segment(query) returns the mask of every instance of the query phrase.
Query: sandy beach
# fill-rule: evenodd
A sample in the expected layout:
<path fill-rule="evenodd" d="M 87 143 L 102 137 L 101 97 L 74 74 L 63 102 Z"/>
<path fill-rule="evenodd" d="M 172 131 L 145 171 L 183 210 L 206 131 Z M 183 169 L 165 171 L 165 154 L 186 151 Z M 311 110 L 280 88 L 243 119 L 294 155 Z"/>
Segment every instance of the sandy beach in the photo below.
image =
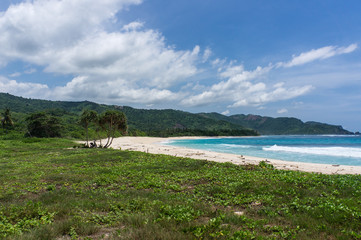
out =
<path fill-rule="evenodd" d="M 361 166 L 333 165 L 285 161 L 273 159 L 268 159 L 256 157 L 231 154 L 200 150 L 177 147 L 164 145 L 164 142 L 177 139 L 191 139 L 202 138 L 200 137 L 182 137 L 168 138 L 146 137 L 121 137 L 114 139 L 112 146 L 111 147 L 115 149 L 121 148 L 123 150 L 138 151 L 156 154 L 165 154 L 179 157 L 183 157 L 204 160 L 219 162 L 229 162 L 242 165 L 249 164 L 259 164 L 260 161 L 265 161 L 270 164 L 271 164 L 277 169 L 294 170 L 299 171 L 320 173 L 327 174 L 361 174 Z"/>

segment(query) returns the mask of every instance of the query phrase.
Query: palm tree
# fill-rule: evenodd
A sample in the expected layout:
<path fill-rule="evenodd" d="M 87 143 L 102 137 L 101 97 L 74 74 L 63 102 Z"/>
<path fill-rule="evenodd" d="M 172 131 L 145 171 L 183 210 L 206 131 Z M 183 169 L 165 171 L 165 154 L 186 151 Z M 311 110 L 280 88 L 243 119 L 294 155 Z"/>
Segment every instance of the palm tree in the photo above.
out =
<path fill-rule="evenodd" d="M 107 134 L 107 142 L 104 146 L 104 148 L 108 148 L 112 143 L 115 136 L 115 133 L 118 131 L 122 132 L 122 134 L 126 133 L 127 129 L 127 120 L 125 115 L 123 112 L 111 110 L 109 110 L 102 114 L 99 120 L 99 124 L 103 130 L 105 130 Z"/>
<path fill-rule="evenodd" d="M 13 121 L 11 117 L 11 113 L 9 108 L 6 108 L 3 114 L 2 113 L 3 117 L 3 120 L 2 118 L 1 122 L 3 129 L 6 129 L 12 127 L 14 125 Z"/>
<path fill-rule="evenodd" d="M 89 125 L 93 122 L 97 122 L 98 118 L 97 112 L 96 112 L 93 110 L 84 110 L 82 114 L 81 115 L 80 119 L 80 123 L 84 128 L 86 132 L 86 146 L 89 147 L 89 136 L 88 131 Z"/>

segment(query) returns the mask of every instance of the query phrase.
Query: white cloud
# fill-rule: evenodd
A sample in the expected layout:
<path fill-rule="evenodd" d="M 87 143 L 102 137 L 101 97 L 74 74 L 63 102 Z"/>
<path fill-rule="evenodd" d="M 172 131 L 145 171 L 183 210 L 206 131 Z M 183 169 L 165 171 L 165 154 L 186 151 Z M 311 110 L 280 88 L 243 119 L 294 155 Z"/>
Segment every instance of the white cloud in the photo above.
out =
<path fill-rule="evenodd" d="M 142 103 L 147 104 L 158 103 L 164 101 L 174 101 L 182 97 L 179 93 L 174 93 L 165 89 L 158 89 L 143 87 L 142 88 L 136 87 L 130 88 L 127 84 L 127 82 L 122 79 L 116 79 L 112 81 L 104 81 L 96 82 L 97 78 L 92 79 L 91 77 L 84 76 L 80 76 L 73 79 L 63 87 L 57 87 L 52 92 L 53 98 L 58 99 L 92 99 L 99 102 L 118 103 Z"/>
<path fill-rule="evenodd" d="M 313 49 L 310 51 L 301 54 L 297 56 L 293 56 L 292 60 L 288 62 L 284 63 L 278 63 L 277 66 L 279 67 L 283 66 L 284 67 L 291 67 L 305 64 L 316 60 L 320 60 L 329 58 L 334 56 L 353 52 L 358 48 L 357 44 L 352 44 L 346 47 L 328 46 L 317 49 Z"/>
<path fill-rule="evenodd" d="M 60 52 L 57 57 L 46 69 L 45 71 L 71 74 L 99 76 L 103 79 L 109 78 L 111 79 L 120 77 L 134 84 L 144 84 L 150 87 L 166 88 L 177 82 L 195 74 L 198 69 L 193 65 L 197 58 L 197 47 L 192 51 L 176 51 L 166 46 L 161 35 L 151 30 L 146 31 L 135 31 L 123 33 L 104 33 L 85 39 L 76 46 L 64 52 Z"/>
<path fill-rule="evenodd" d="M 285 83 L 284 82 L 280 82 L 273 85 L 274 88 L 279 88 L 283 87 Z"/>
<path fill-rule="evenodd" d="M 10 93 L 11 94 L 16 95 L 20 95 L 25 97 L 40 98 L 47 98 L 50 92 L 48 87 L 47 85 L 32 83 L 27 83 L 19 82 L 15 80 L 11 80 L 7 78 L 0 76 L 0 92 Z"/>
<path fill-rule="evenodd" d="M 118 11 L 131 4 L 140 4 L 141 0 L 108 0 L 104 1 L 86 0 L 79 0 L 75 1 L 71 0 L 36 0 L 32 1 L 28 1 L 15 5 L 11 5 L 6 12 L 4 12 L 0 18 L 0 30 L 2 33 L 0 37 L 0 43 L 4 50 L 2 53 L 6 58 L 19 58 L 24 60 L 41 64 L 46 64 L 46 60 L 51 57 L 51 53 L 56 52 L 63 48 L 76 45 L 78 41 L 89 35 L 96 34 L 102 28 L 102 24 L 112 19 Z"/>
<path fill-rule="evenodd" d="M 143 103 L 147 105 L 163 102 L 172 102 L 189 106 L 198 106 L 224 102 L 231 107 L 250 106 L 261 107 L 267 103 L 295 98 L 306 94 L 314 88 L 309 84 L 287 85 L 287 80 L 275 83 L 269 80 L 269 73 L 280 67 L 290 67 L 355 51 L 358 45 L 352 44 L 346 47 L 329 46 L 302 53 L 288 62 L 282 62 L 274 66 L 258 67 L 253 70 L 246 70 L 244 66 L 233 61 L 218 58 L 212 59 L 212 51 L 207 47 L 204 51 L 197 44 L 193 49 L 181 50 L 167 44 L 164 36 L 158 31 L 146 28 L 145 23 L 138 21 L 127 23 L 121 22 L 121 11 L 131 5 L 141 4 L 142 0 L 33 0 L 10 6 L 5 12 L 0 13 L 0 47 L 0 66 L 4 67 L 9 62 L 17 60 L 31 64 L 27 66 L 40 66 L 46 72 L 72 76 L 68 83 L 50 89 L 46 84 L 40 84 L 21 82 L 0 77 L 0 91 L 30 97 L 70 100 L 91 100 L 118 104 L 129 103 Z M 209 62 L 208 76 L 217 70 L 219 79 L 211 85 L 193 77 L 202 72 L 197 65 L 204 65 Z M 26 74 L 35 73 L 36 68 L 25 70 Z"/>
<path fill-rule="evenodd" d="M 220 114 L 225 115 L 231 114 L 230 113 L 230 111 L 228 110 L 226 110 Z"/>
<path fill-rule="evenodd" d="M 299 87 L 285 88 L 281 87 L 281 88 L 268 89 L 264 91 L 260 91 L 256 92 L 251 95 L 240 96 L 239 98 L 234 104 L 230 105 L 230 107 L 253 106 L 257 106 L 265 104 L 272 102 L 274 102 L 291 99 L 301 96 L 311 91 L 314 88 L 310 85 L 305 85 L 307 86 Z"/>
<path fill-rule="evenodd" d="M 277 111 L 278 114 L 283 114 L 288 112 L 288 110 L 284 108 Z"/>
<path fill-rule="evenodd" d="M 242 65 L 238 65 L 234 66 L 232 66 L 226 67 L 228 68 L 219 75 L 223 78 L 233 77 L 238 75 L 244 73 L 244 66 Z"/>
<path fill-rule="evenodd" d="M 218 67 L 218 68 L 223 66 L 226 62 L 226 59 L 221 59 L 217 58 L 211 62 L 212 66 L 214 67 Z"/>
<path fill-rule="evenodd" d="M 338 55 L 353 52 L 357 47 L 356 43 L 346 47 L 341 47 L 329 46 L 307 52 L 294 57 L 289 63 L 280 63 L 276 65 L 270 65 L 266 67 L 258 67 L 252 71 L 247 71 L 243 65 L 235 65 L 231 62 L 228 66 L 225 66 L 225 62 L 221 62 L 221 60 L 217 59 L 213 61 L 213 66 L 219 66 L 219 77 L 224 80 L 212 85 L 207 89 L 197 94 L 191 96 L 183 100 L 182 103 L 187 106 L 201 106 L 219 102 L 229 102 L 229 107 L 261 106 L 271 102 L 281 101 L 296 98 L 310 92 L 314 87 L 310 84 L 293 84 L 293 86 L 288 86 L 284 81 L 273 83 L 269 81 L 268 76 L 271 71 L 279 70 L 279 66 L 289 67 L 296 66 L 320 59 L 324 59 Z"/>
<path fill-rule="evenodd" d="M 207 48 L 206 48 L 203 55 L 202 61 L 203 63 L 207 61 L 210 57 L 212 54 L 212 53 L 211 49 Z"/>
<path fill-rule="evenodd" d="M 164 37 L 159 32 L 149 29 L 143 29 L 144 24 L 140 22 L 132 22 L 123 26 L 119 31 L 107 32 L 107 24 L 116 21 L 115 15 L 124 8 L 132 4 L 140 4 L 142 0 L 107 0 L 103 1 L 93 0 L 33 0 L 10 6 L 8 10 L 0 15 L 0 44 L 3 50 L 0 54 L 0 58 L 2 65 L 14 60 L 18 60 L 45 67 L 45 72 L 74 75 L 74 79 L 65 86 L 54 89 L 54 96 L 77 99 L 81 97 L 89 99 L 99 98 L 109 95 L 109 98 L 128 99 L 130 103 L 137 100 L 136 94 L 140 95 L 149 102 L 159 101 L 167 98 L 171 100 L 179 96 L 168 89 L 168 88 L 185 80 L 198 72 L 195 62 L 199 60 L 200 46 L 195 46 L 193 50 L 179 51 L 170 46 L 166 45 Z M 209 52 L 205 50 L 203 57 L 207 56 Z"/>
<path fill-rule="evenodd" d="M 143 22 L 132 22 L 128 24 L 124 26 L 123 25 L 123 29 L 126 31 L 132 31 L 137 30 L 141 28 L 143 28 L 144 24 Z"/>
<path fill-rule="evenodd" d="M 29 69 L 23 72 L 26 74 L 31 74 L 36 72 L 37 70 L 33 68 Z M 16 72 L 11 74 L 10 73 L 9 77 L 13 77 L 12 78 L 21 76 L 23 74 L 19 72 Z"/>
<path fill-rule="evenodd" d="M 17 77 L 21 76 L 21 73 L 20 72 L 16 72 L 11 74 L 10 73 L 9 77 Z"/>
<path fill-rule="evenodd" d="M 285 87 L 285 82 L 280 82 L 269 86 L 260 80 L 267 80 L 267 76 L 270 71 L 274 69 L 272 66 L 264 67 L 265 68 L 259 67 L 252 71 L 246 71 L 243 65 L 237 65 L 235 66 L 231 65 L 218 75 L 222 78 L 226 78 L 226 80 L 213 85 L 206 90 L 198 94 L 190 96 L 182 101 L 181 103 L 186 106 L 200 106 L 218 102 L 232 102 L 228 107 L 260 106 L 272 102 L 286 100 L 298 97 L 307 93 L 314 88 L 310 85 L 294 87 Z"/>

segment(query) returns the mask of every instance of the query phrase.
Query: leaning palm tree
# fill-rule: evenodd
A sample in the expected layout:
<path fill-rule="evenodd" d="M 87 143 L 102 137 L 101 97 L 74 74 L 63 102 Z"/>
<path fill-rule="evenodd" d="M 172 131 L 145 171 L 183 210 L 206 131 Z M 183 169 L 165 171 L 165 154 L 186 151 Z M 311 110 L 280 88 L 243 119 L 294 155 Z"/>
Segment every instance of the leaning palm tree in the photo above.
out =
<path fill-rule="evenodd" d="M 105 145 L 102 147 L 107 148 L 112 144 L 114 138 L 117 131 L 119 131 L 124 134 L 127 130 L 127 120 L 125 115 L 123 112 L 111 110 L 108 110 L 100 116 L 99 120 L 99 124 L 103 130 L 107 133 L 107 141 Z"/>

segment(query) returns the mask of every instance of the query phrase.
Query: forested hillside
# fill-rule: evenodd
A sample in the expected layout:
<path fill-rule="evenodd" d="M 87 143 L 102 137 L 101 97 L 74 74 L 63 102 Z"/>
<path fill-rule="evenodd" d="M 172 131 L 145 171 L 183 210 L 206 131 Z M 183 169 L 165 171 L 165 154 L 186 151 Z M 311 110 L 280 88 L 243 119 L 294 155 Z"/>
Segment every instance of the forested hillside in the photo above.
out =
<path fill-rule="evenodd" d="M 352 134 L 352 133 L 342 128 L 342 126 L 331 125 L 323 123 L 315 122 L 303 122 L 299 119 L 295 118 L 283 117 L 276 118 L 260 116 L 251 114 L 247 115 L 242 114 L 234 115 L 228 117 L 217 113 L 202 113 L 198 115 L 212 119 L 227 121 L 234 124 L 253 129 L 259 132 L 260 134 L 265 135 L 306 134 Z"/>
<path fill-rule="evenodd" d="M 246 115 L 242 114 L 227 116 L 216 113 L 201 113 L 197 114 L 176 110 L 169 109 L 163 110 L 154 110 L 136 109 L 131 107 L 99 104 L 87 101 L 78 102 L 56 101 L 52 101 L 22 98 L 0 92 L 0 111 L 9 107 L 13 114 L 13 118 L 19 125 L 24 126 L 26 116 L 30 113 L 44 111 L 48 113 L 62 118 L 66 135 L 71 135 L 74 137 L 80 137 L 81 128 L 77 123 L 79 116 L 84 109 L 94 110 L 99 113 L 109 110 L 119 110 L 124 112 L 128 118 L 129 132 L 132 135 L 164 136 L 182 136 L 186 135 L 215 136 L 227 136 L 256 135 L 259 133 L 265 135 L 300 134 L 353 134 L 339 126 L 315 122 L 303 122 L 296 118 L 283 117 L 279 118 L 266 117 L 255 115 Z"/>
<path fill-rule="evenodd" d="M 221 120 L 206 118 L 197 114 L 194 114 L 186 112 L 169 109 L 163 110 L 151 110 L 137 109 L 129 107 L 123 107 L 122 110 L 126 115 L 129 121 L 129 127 L 132 129 L 137 129 L 147 133 L 148 135 L 155 136 L 163 136 L 165 132 L 168 135 L 178 135 L 183 132 L 187 135 L 223 136 L 258 135 L 258 133 L 252 130 L 243 128 L 242 126 Z"/>
<path fill-rule="evenodd" d="M 99 104 L 87 101 L 79 102 L 53 101 L 30 99 L 19 97 L 4 93 L 0 93 L 0 110 L 7 108 L 11 110 L 15 121 L 18 125 L 18 128 L 24 127 L 26 116 L 30 113 L 42 111 L 55 116 L 61 117 L 64 128 L 64 135 L 72 136 L 77 138 L 81 137 L 82 130 L 78 123 L 79 116 L 84 109 L 94 110 L 99 113 L 109 110 L 119 110 L 124 112 L 128 118 L 129 134 L 134 135 L 138 135 L 159 136 L 163 137 L 170 136 L 191 136 L 195 135 L 206 136 L 240 136 L 259 135 L 256 131 L 244 128 L 242 126 L 221 120 L 207 118 L 199 115 L 170 109 L 166 110 L 149 110 L 130 108 L 132 107 Z"/>

